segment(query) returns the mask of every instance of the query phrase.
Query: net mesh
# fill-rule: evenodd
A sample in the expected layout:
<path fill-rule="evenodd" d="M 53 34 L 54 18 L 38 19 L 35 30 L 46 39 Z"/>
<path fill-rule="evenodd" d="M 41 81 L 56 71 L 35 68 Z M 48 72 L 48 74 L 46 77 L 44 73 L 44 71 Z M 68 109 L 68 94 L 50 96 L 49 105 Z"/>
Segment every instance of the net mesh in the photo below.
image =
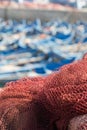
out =
<path fill-rule="evenodd" d="M 73 63 L 61 67 L 59 71 L 54 72 L 51 74 L 45 77 L 27 78 L 29 77 L 12 82 L 7 83 L 0 93 L 0 129 L 3 130 L 58 130 L 66 130 L 68 129 L 68 125 L 71 119 L 77 116 L 87 114 L 87 55 L 85 55 L 82 60 L 77 61 Z M 79 127 L 84 125 L 87 130 L 87 121 L 83 121 L 85 122 L 79 126 Z M 86 118 L 83 119 L 86 120 Z"/>

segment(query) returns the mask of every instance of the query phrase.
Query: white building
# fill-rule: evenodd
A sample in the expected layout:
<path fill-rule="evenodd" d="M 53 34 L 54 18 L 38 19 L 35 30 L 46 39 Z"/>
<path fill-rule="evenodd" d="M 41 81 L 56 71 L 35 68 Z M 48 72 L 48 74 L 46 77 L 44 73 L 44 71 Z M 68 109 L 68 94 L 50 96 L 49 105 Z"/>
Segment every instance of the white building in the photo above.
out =
<path fill-rule="evenodd" d="M 49 0 L 33 0 L 34 3 L 46 4 L 49 3 Z"/>
<path fill-rule="evenodd" d="M 84 7 L 87 3 L 87 1 L 85 0 L 76 0 L 77 8 L 80 9 Z"/>

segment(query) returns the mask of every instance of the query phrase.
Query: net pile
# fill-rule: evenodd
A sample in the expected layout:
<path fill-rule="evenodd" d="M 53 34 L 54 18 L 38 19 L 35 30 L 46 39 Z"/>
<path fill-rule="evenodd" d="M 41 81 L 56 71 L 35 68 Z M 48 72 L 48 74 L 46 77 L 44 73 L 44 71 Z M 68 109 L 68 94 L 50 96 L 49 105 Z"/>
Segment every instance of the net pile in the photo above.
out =
<path fill-rule="evenodd" d="M 40 90 L 40 87 L 43 88 L 42 87 L 42 86 L 44 78 L 40 77 L 36 78 L 26 78 L 19 80 L 15 82 L 10 82 L 6 84 L 5 88 L 1 91 L 0 100 L 0 129 L 3 130 L 40 130 L 44 130 L 44 127 L 40 128 L 40 126 L 38 126 L 38 121 L 37 116 L 39 112 L 38 105 L 37 106 L 35 101 L 34 101 L 37 94 Z M 44 108 L 41 108 L 40 111 L 41 114 L 41 110 Z M 40 86 L 39 88 L 39 84 Z"/>
<path fill-rule="evenodd" d="M 73 63 L 66 65 L 62 67 L 57 71 L 45 77 L 30 78 L 26 78 L 18 80 L 19 81 L 7 83 L 2 91 L 1 90 L 0 97 L 0 129 L 3 130 L 67 130 L 68 128 L 69 123 L 71 119 L 77 116 L 87 114 L 87 59 L 87 55 L 85 55 L 82 60 L 77 61 Z M 86 115 L 86 119 L 85 117 L 83 123 L 77 120 L 81 125 L 78 126 L 85 129 L 83 130 L 87 130 L 87 115 Z"/>

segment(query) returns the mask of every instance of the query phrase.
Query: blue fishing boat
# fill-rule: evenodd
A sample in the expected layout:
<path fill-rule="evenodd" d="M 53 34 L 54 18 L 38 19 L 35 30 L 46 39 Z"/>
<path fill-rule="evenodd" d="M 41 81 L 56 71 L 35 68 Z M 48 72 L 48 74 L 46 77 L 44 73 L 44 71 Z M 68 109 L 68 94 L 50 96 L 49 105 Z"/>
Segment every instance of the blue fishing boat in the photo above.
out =
<path fill-rule="evenodd" d="M 30 21 L 22 20 L 18 21 L 14 20 L 8 20 L 0 19 L 0 81 L 14 80 L 17 79 L 27 76 L 33 76 L 46 75 L 52 73 L 52 71 L 55 71 L 64 65 L 72 62 L 81 58 L 82 58 L 83 54 L 87 52 L 87 23 L 78 21 L 79 22 L 71 24 L 69 23 L 64 21 L 58 20 L 54 20 L 42 23 L 41 23 L 40 19 L 36 19 L 35 21 Z"/>

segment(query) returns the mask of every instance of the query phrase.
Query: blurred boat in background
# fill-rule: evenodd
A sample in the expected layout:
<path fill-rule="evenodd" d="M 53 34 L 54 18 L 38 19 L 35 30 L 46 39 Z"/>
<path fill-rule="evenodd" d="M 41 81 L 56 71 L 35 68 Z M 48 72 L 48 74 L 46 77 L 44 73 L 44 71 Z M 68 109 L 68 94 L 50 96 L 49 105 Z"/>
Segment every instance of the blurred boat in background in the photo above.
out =
<path fill-rule="evenodd" d="M 56 71 L 57 70 L 62 66 L 66 64 L 70 63 L 81 58 L 82 58 L 83 54 L 87 52 L 87 23 L 85 22 L 77 21 L 76 23 L 72 24 L 69 23 L 65 21 L 58 20 L 54 20 L 42 23 L 39 18 L 34 21 L 30 21 L 22 20 L 18 21 L 9 19 L 10 20 L 5 20 L 1 18 L 0 19 L 0 81 L 14 80 L 27 76 L 35 76 L 44 75 L 44 76 L 51 73 L 52 71 Z"/>

